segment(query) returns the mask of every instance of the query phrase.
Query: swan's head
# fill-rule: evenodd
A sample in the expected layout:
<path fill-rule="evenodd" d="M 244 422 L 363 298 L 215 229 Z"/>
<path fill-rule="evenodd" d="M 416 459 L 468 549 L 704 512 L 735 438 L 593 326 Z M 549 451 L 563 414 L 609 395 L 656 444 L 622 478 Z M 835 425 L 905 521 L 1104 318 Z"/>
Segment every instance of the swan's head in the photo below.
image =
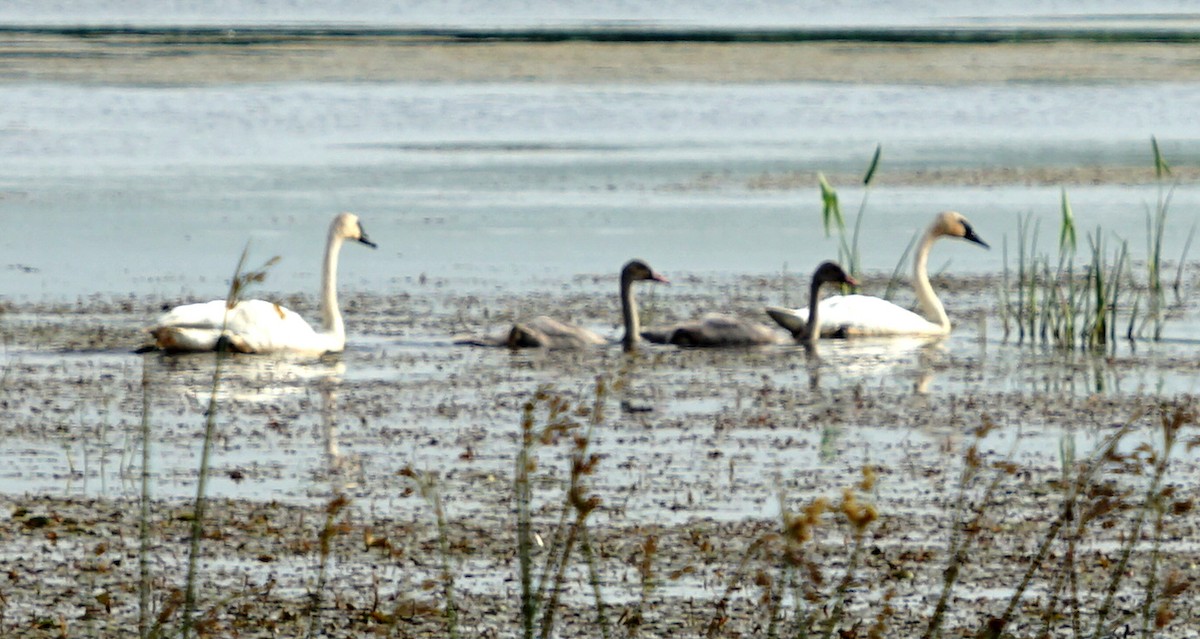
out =
<path fill-rule="evenodd" d="M 362 226 L 357 215 L 348 212 L 344 212 L 337 215 L 332 222 L 330 231 L 331 235 L 359 242 L 373 248 L 377 248 L 377 245 L 369 239 Z"/>
<path fill-rule="evenodd" d="M 832 261 L 825 261 L 820 264 L 813 275 L 812 283 L 814 287 L 818 287 L 824 284 L 830 283 L 843 284 L 851 286 L 857 286 L 858 282 L 851 276 L 838 264 Z"/>
<path fill-rule="evenodd" d="M 967 219 L 960 213 L 953 211 L 946 211 L 939 214 L 930 231 L 936 236 L 948 236 L 961 238 L 987 248 L 991 247 L 977 235 Z"/>
<path fill-rule="evenodd" d="M 635 259 L 627 263 L 623 268 L 621 272 L 621 282 L 630 282 L 644 280 L 655 281 L 669 284 L 669 280 L 654 270 L 645 262 L 639 259 Z"/>

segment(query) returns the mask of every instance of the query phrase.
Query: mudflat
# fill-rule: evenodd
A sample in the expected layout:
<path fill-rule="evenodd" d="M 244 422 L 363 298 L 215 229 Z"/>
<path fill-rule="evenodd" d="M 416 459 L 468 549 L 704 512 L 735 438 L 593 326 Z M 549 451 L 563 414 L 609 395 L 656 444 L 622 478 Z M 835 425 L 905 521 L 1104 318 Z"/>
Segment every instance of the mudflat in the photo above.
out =
<path fill-rule="evenodd" d="M 1005 43 L 884 43 L 824 41 L 793 42 L 586 42 L 461 41 L 444 38 L 403 36 L 243 35 L 232 31 L 224 36 L 194 36 L 151 34 L 78 35 L 10 32 L 0 34 L 0 81 L 157 85 L 197 85 L 274 82 L 751 82 L 826 82 L 932 84 L 1029 82 L 1192 82 L 1200 80 L 1200 43 L 1176 42 L 1032 41 Z"/>
<path fill-rule="evenodd" d="M 1168 637 L 1194 629 L 1200 611 L 1186 595 L 1196 565 L 1195 458 L 1183 450 L 1196 436 L 1194 400 L 1178 390 L 1193 373 L 1186 347 L 1121 346 L 1097 355 L 1063 353 L 986 332 L 997 280 L 938 279 L 959 328 L 949 340 L 828 342 L 811 351 L 789 343 L 754 349 L 647 348 L 628 356 L 614 346 L 576 352 L 511 351 L 453 345 L 454 334 L 493 332 L 534 308 L 614 333 L 613 276 L 597 276 L 529 295 L 461 296 L 432 279 L 393 295 L 347 295 L 343 303 L 351 336 L 348 352 L 307 362 L 238 355 L 223 362 L 219 381 L 208 511 L 202 531 L 196 624 L 207 636 L 450 636 L 517 636 L 521 629 L 520 555 L 527 552 L 545 586 L 537 625 L 550 610 L 561 636 L 737 636 L 802 628 L 917 637 L 939 617 L 948 635 L 967 635 L 988 627 L 1069 637 L 1075 628 L 1143 626 Z M 0 500 L 3 635 L 13 637 L 128 636 L 139 623 L 153 633 L 181 628 L 198 456 L 215 371 L 212 354 L 174 357 L 130 352 L 164 300 L 126 297 L 65 304 L 8 305 L 0 319 L 7 347 L 0 401 L 9 489 Z M 642 300 L 647 324 L 675 321 L 716 306 L 754 318 L 764 300 L 777 298 L 781 282 L 760 278 L 710 279 L 680 272 L 673 278 L 682 295 Z M 524 422 L 529 427 L 530 547 L 520 551 L 518 465 Z M 311 318 L 316 310 L 296 296 L 286 303 Z M 145 489 L 141 477 L 143 441 L 149 448 Z M 552 567 L 570 543 L 564 573 Z M 1023 582 L 1028 586 L 1014 608 L 1009 599 Z"/>

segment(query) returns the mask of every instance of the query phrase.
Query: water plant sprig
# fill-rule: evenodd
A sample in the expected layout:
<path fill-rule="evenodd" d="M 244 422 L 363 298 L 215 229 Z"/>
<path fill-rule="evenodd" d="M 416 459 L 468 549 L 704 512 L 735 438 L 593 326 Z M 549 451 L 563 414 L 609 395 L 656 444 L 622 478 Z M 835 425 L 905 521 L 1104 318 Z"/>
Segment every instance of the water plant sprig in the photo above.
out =
<path fill-rule="evenodd" d="M 818 173 L 818 182 L 822 203 L 822 220 L 825 236 L 830 237 L 835 229 L 837 232 L 839 261 L 851 275 L 858 275 L 862 267 L 859 249 L 859 239 L 866 206 L 869 196 L 871 184 L 880 164 L 882 146 L 877 144 L 871 160 L 862 180 L 863 193 L 854 222 L 852 234 L 847 238 L 846 222 L 840 206 L 837 190 L 822 173 Z M 852 289 L 847 285 L 843 285 L 843 290 Z"/>

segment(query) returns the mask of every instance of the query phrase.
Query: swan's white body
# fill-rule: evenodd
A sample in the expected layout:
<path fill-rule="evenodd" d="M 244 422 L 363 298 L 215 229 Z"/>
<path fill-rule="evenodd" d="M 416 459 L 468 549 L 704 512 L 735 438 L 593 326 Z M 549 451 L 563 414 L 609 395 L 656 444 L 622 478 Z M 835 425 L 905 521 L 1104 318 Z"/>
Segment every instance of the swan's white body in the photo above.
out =
<path fill-rule="evenodd" d="M 922 239 L 914 256 L 913 285 L 923 316 L 880 298 L 863 295 L 833 296 L 821 301 L 818 307 L 821 337 L 886 336 L 936 336 L 949 334 L 952 326 L 944 307 L 930 284 L 927 269 L 929 253 L 934 242 L 942 236 L 959 237 L 988 247 L 974 232 L 967 220 L 959 213 L 949 211 L 939 214 Z M 766 311 L 777 323 L 795 334 L 804 329 L 809 313 L 809 309 L 786 309 L 771 307 Z"/>
<path fill-rule="evenodd" d="M 357 217 L 349 213 L 342 213 L 335 217 L 330 227 L 324 260 L 321 306 L 322 325 L 316 330 L 298 314 L 278 304 L 261 300 L 240 301 L 231 307 L 223 300 L 179 306 L 164 314 L 149 330 L 158 348 L 171 352 L 211 351 L 220 347 L 247 353 L 280 353 L 319 354 L 345 350 L 345 330 L 336 295 L 337 262 L 341 246 L 347 238 L 375 247 L 363 232 Z"/>
<path fill-rule="evenodd" d="M 818 304 L 820 323 L 819 331 L 821 337 L 886 336 L 934 336 L 947 334 L 950 329 L 930 321 L 915 313 L 881 298 L 864 295 L 845 295 L 826 298 Z M 772 307 L 767 309 L 768 314 L 787 330 L 804 330 L 810 313 L 808 308 L 786 309 Z"/>
<path fill-rule="evenodd" d="M 530 320 L 516 323 L 505 333 L 491 337 L 458 339 L 455 343 L 481 346 L 501 346 L 516 348 L 577 349 L 608 344 L 609 340 L 591 330 L 546 316 L 539 316 Z M 667 283 L 667 279 L 647 265 L 644 261 L 635 259 L 625 264 L 621 271 L 619 291 L 625 332 L 622 340 L 625 350 L 632 350 L 638 342 L 640 333 L 640 323 L 633 287 L 635 281 L 655 281 Z"/>

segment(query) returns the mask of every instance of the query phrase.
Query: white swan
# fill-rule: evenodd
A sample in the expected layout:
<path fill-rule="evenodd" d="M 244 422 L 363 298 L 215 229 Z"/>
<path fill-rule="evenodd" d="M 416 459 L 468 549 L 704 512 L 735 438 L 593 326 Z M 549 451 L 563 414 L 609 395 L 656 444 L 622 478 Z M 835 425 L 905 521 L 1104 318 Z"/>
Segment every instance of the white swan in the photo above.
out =
<path fill-rule="evenodd" d="M 731 347 L 765 345 L 779 343 L 781 338 L 775 331 L 764 325 L 725 314 L 709 313 L 694 321 L 681 323 L 661 329 L 646 330 L 641 335 L 650 342 L 672 344 L 691 347 Z M 806 327 L 792 333 L 795 338 L 804 341 L 810 341 L 815 338 L 815 331 L 821 319 L 817 311 L 820 287 L 826 283 L 836 283 L 857 284 L 838 264 L 829 261 L 821 263 L 813 274 L 810 287 L 810 309 L 813 319 L 810 330 Z"/>
<path fill-rule="evenodd" d="M 375 248 L 364 232 L 357 216 L 351 213 L 341 213 L 335 217 L 329 228 L 322 273 L 321 328 L 316 331 L 298 314 L 276 303 L 260 300 L 239 301 L 229 309 L 225 300 L 179 306 L 166 313 L 149 329 L 157 348 L 170 352 L 210 351 L 220 347 L 246 353 L 285 353 L 317 354 L 344 351 L 345 330 L 336 295 L 338 255 L 344 241 L 350 239 Z"/>
<path fill-rule="evenodd" d="M 456 340 L 456 343 L 481 346 L 503 346 L 514 348 L 578 349 L 609 343 L 607 339 L 593 331 L 546 316 L 539 316 L 527 321 L 515 323 L 507 332 L 497 336 Z M 622 343 L 627 352 L 635 347 L 639 337 L 640 323 L 632 284 L 637 281 L 654 281 L 668 283 L 667 279 L 655 271 L 642 260 L 635 259 L 625 264 L 621 271 L 619 288 L 624 328 Z"/>
<path fill-rule="evenodd" d="M 924 317 L 880 298 L 862 295 L 836 296 L 828 298 L 820 303 L 821 337 L 881 336 L 904 335 L 947 335 L 951 329 L 951 324 L 944 308 L 929 282 L 927 264 L 931 246 L 940 237 L 958 237 L 988 247 L 976 234 L 964 216 L 954 211 L 946 211 L 937 216 L 922 238 L 913 260 L 913 286 Z M 770 307 L 765 310 L 775 321 L 795 335 L 804 331 L 809 310 Z"/>

